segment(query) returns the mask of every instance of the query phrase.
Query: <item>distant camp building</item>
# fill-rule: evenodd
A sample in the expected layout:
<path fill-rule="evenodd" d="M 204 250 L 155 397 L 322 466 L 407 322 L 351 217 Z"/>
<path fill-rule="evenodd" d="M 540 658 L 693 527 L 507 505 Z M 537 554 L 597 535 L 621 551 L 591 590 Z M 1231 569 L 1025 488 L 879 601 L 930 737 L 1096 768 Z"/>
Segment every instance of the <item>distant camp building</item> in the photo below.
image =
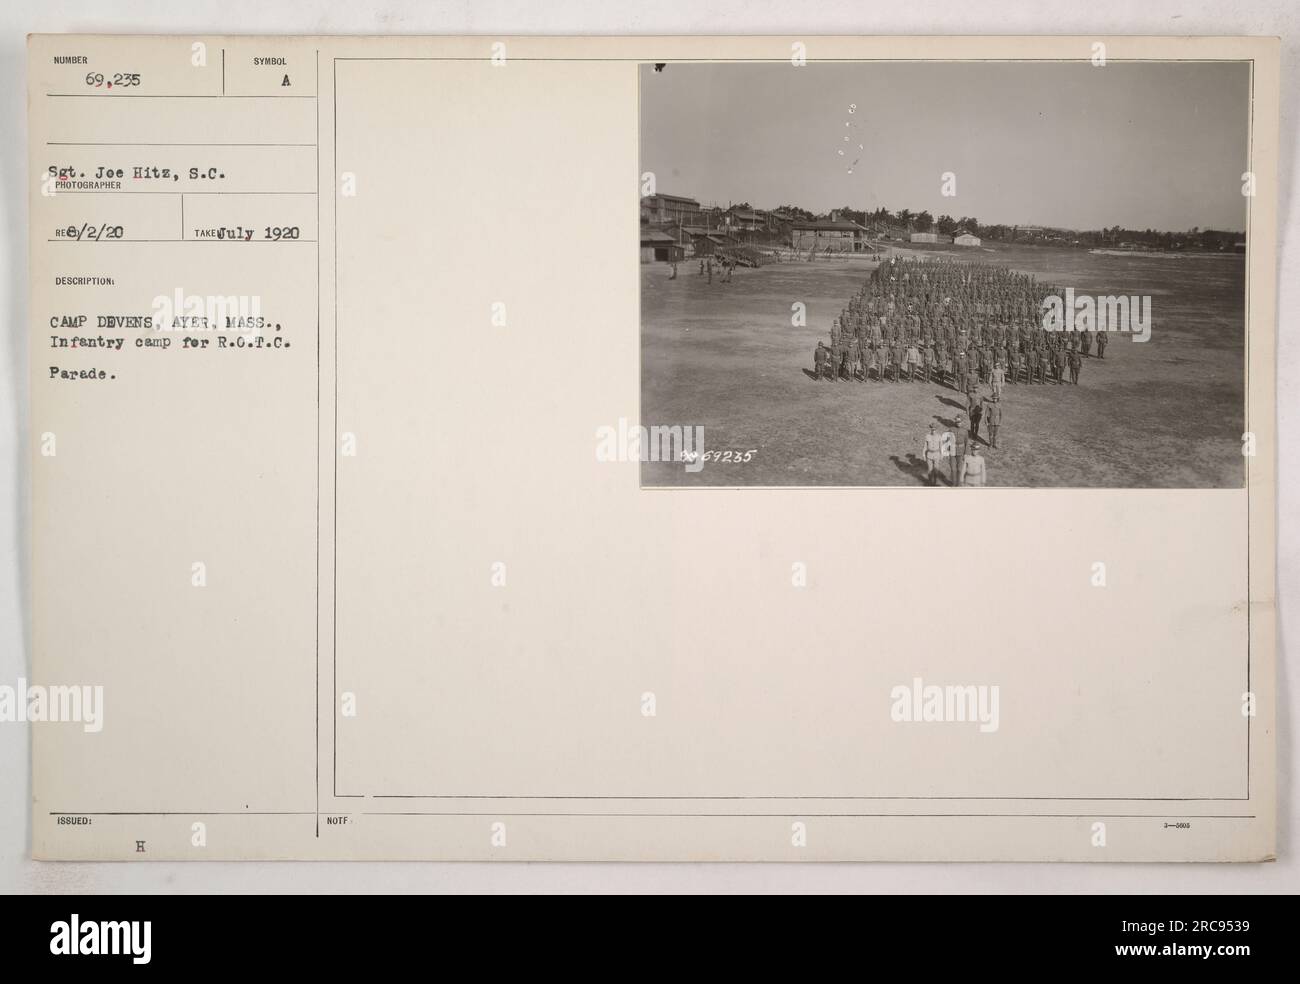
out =
<path fill-rule="evenodd" d="M 768 213 L 759 210 L 735 207 L 731 207 L 726 212 L 724 222 L 729 229 L 738 232 L 750 232 L 765 231 L 768 227 Z"/>
<path fill-rule="evenodd" d="M 645 223 L 665 225 L 696 224 L 700 222 L 702 209 L 700 203 L 695 199 L 686 197 L 658 193 L 645 196 L 641 199 L 641 221 Z"/>
<path fill-rule="evenodd" d="M 978 247 L 982 244 L 980 238 L 963 229 L 959 229 L 954 234 L 953 239 L 954 245 L 965 247 Z"/>
<path fill-rule="evenodd" d="M 667 261 L 681 261 L 685 255 L 685 251 L 682 246 L 678 245 L 674 236 L 667 231 L 642 228 L 640 242 L 640 257 L 642 262 Z"/>
<path fill-rule="evenodd" d="M 922 244 L 948 244 L 952 242 L 952 237 L 941 233 L 931 231 L 929 232 L 912 232 L 909 237 L 911 243 Z"/>
<path fill-rule="evenodd" d="M 869 231 L 866 227 L 850 220 L 841 218 L 834 211 L 829 219 L 811 220 L 798 220 L 791 223 L 791 245 L 797 250 L 815 249 L 833 252 L 868 252 L 874 250 L 867 239 Z"/>
<path fill-rule="evenodd" d="M 691 249 L 688 255 L 699 256 L 713 255 L 721 249 L 738 244 L 736 240 L 726 234 L 726 230 L 719 228 L 709 228 L 705 226 L 684 226 L 680 229 L 682 237 L 678 242 L 684 246 L 689 245 Z"/>

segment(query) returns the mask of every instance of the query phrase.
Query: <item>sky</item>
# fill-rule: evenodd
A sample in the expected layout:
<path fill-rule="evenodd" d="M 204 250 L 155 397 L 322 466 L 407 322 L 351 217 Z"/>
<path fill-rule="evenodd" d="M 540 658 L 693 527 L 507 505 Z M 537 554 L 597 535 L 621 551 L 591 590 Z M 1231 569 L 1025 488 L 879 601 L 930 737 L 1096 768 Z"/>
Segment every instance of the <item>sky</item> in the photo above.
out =
<path fill-rule="evenodd" d="M 982 223 L 1029 224 L 1084 229 L 1111 227 L 1181 231 L 1195 227 L 1244 231 L 1246 207 L 1241 176 L 1249 161 L 1249 63 L 1110 63 L 1101 68 L 1082 63 L 1013 63 L 999 62 L 832 64 L 668 64 L 661 73 L 646 65 L 641 74 L 641 170 L 654 172 L 657 191 L 721 205 L 745 201 L 762 209 L 790 203 L 820 213 L 843 205 L 870 212 L 878 207 L 974 217 Z M 955 197 L 940 194 L 943 173 L 955 174 Z"/>

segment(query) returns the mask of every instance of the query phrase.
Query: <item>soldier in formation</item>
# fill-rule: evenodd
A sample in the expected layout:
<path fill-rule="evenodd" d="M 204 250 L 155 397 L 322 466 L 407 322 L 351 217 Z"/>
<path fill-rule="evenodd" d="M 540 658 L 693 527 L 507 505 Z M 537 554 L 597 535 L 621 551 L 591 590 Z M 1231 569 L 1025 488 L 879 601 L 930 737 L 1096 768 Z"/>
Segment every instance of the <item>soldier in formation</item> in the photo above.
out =
<path fill-rule="evenodd" d="M 1067 367 L 1090 356 L 1095 340 L 1098 358 L 1104 353 L 1106 333 L 1049 330 L 1042 325 L 1043 299 L 1064 294 L 1061 288 L 1041 283 L 1031 275 L 995 265 L 947 260 L 906 260 L 895 257 L 880 263 L 834 321 L 831 332 L 831 348 L 839 353 L 833 379 L 936 381 L 964 393 L 969 389 L 969 375 L 1000 393 L 1004 384 L 1063 382 Z"/>

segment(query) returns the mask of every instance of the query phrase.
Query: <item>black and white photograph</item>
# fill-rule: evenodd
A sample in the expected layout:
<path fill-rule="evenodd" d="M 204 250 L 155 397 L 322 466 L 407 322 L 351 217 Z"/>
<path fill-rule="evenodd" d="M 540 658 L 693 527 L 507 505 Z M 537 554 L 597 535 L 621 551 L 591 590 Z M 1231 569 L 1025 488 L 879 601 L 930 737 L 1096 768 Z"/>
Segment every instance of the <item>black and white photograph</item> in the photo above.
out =
<path fill-rule="evenodd" d="M 1115 62 L 1101 45 L 1079 61 L 857 62 L 789 63 L 645 65 L 640 73 L 642 486 L 862 486 L 1074 488 L 1242 488 L 1250 440 L 1245 421 L 1246 234 L 1255 184 L 1250 162 L 1251 62 Z"/>

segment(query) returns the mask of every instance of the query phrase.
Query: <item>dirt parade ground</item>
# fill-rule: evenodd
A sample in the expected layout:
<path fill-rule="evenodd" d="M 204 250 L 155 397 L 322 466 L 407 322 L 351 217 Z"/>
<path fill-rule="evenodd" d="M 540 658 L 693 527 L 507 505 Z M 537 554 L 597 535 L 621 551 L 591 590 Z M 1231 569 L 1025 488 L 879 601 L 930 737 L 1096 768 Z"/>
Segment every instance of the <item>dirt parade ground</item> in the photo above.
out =
<path fill-rule="evenodd" d="M 666 262 L 642 264 L 641 425 L 703 426 L 705 467 L 691 472 L 679 462 L 643 462 L 642 483 L 648 486 L 925 486 L 924 438 L 931 422 L 941 431 L 952 427 L 967 405 L 964 391 L 936 382 L 816 378 L 813 351 L 829 339 L 832 324 L 877 265 L 869 258 L 799 260 L 736 269 L 730 283 L 698 275 L 698 259 L 681 262 L 674 280 Z M 996 263 L 1087 295 L 1151 295 L 1152 337 L 1145 343 L 1112 334 L 1104 359 L 1084 358 L 1077 387 L 1071 381 L 1004 385 L 998 448 L 981 441 L 989 486 L 1189 488 L 1242 487 L 1244 415 L 1244 259 L 1243 255 L 1107 253 L 1052 247 L 997 246 L 955 250 L 891 250 L 892 255 Z M 806 305 L 806 326 L 792 325 L 793 305 Z M 938 484 L 950 485 L 946 466 Z"/>

